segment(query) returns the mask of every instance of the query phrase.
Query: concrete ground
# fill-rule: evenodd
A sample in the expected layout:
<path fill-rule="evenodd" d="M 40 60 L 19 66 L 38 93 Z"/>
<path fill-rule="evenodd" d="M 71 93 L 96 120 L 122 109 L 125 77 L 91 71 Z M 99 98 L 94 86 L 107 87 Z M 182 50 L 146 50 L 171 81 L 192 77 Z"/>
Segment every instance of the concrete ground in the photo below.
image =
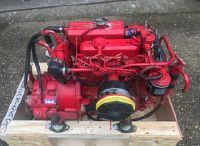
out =
<path fill-rule="evenodd" d="M 159 34 L 165 34 L 168 36 L 173 47 L 187 63 L 186 71 L 189 75 L 191 80 L 191 89 L 185 94 L 180 93 L 181 84 L 176 90 L 172 99 L 178 118 L 179 125 L 183 134 L 183 140 L 179 142 L 178 146 L 200 146 L 200 112 L 199 108 L 200 102 L 200 63 L 199 65 L 200 57 L 200 13 L 194 9 L 196 11 L 185 11 L 181 9 L 182 13 L 174 12 L 152 13 L 146 13 L 146 11 L 134 13 L 135 12 L 127 13 L 122 13 L 124 10 L 119 9 L 116 14 L 112 11 L 106 15 L 109 10 L 105 8 L 105 12 L 99 11 L 97 17 L 102 16 L 112 19 L 123 19 L 128 24 L 132 22 L 137 22 L 143 25 L 146 19 L 150 25 L 157 29 Z M 1 99 L 0 106 L 0 119 L 1 121 L 15 93 L 18 84 L 22 77 L 24 68 L 25 48 L 29 38 L 33 34 L 43 28 L 50 25 L 62 24 L 72 20 L 92 19 L 97 16 L 91 14 L 91 12 L 87 11 L 88 15 L 84 14 L 79 16 L 69 17 L 63 14 L 59 15 L 58 10 L 53 9 L 51 15 L 46 15 L 48 18 L 44 19 L 46 13 L 40 13 L 44 11 L 38 11 L 36 16 L 33 11 L 24 11 L 17 14 L 12 12 L 11 16 L 8 16 L 7 12 L 0 12 L 0 63 L 0 95 Z M 122 3 L 122 8 L 127 8 L 126 4 Z M 198 0 L 194 2 L 194 6 L 198 4 Z M 76 12 L 72 12 L 72 16 Z M 19 14 L 23 14 L 19 18 Z M 40 19 L 36 17 L 40 15 Z M 113 4 L 109 7 L 112 8 Z M 171 10 L 174 7 L 170 7 Z M 16 14 L 16 17 L 12 16 Z"/>

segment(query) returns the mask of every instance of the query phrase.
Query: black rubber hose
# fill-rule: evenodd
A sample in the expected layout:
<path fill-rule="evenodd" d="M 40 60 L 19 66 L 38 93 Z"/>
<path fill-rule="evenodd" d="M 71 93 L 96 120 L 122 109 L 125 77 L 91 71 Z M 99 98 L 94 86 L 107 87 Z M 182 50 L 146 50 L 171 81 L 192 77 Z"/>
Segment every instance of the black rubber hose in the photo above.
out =
<path fill-rule="evenodd" d="M 45 35 L 44 38 L 46 42 L 49 46 L 51 49 L 53 46 L 53 42 L 50 36 L 49 35 Z"/>
<path fill-rule="evenodd" d="M 44 30 L 51 30 L 57 33 L 62 33 L 64 30 L 64 26 L 50 26 L 43 29 Z M 44 38 L 46 42 L 49 46 L 51 48 L 53 46 L 53 42 L 50 36 L 49 35 L 45 35 L 47 36 L 44 36 Z"/>
<path fill-rule="evenodd" d="M 30 67 L 30 56 L 32 47 L 35 42 L 35 40 L 41 36 L 41 34 L 39 33 L 37 33 L 33 35 L 30 39 L 27 45 L 26 51 L 25 64 L 25 68 L 24 73 L 25 71 L 24 75 L 25 73 L 24 78 L 24 87 L 26 87 L 27 83 L 28 75 Z"/>
<path fill-rule="evenodd" d="M 160 102 L 158 104 L 153 110 L 142 116 L 137 118 L 131 119 L 133 121 L 137 121 L 149 118 L 151 116 L 160 109 L 162 101 L 163 101 L 163 97 L 160 97 Z"/>
<path fill-rule="evenodd" d="M 145 73 L 151 70 L 156 69 L 160 69 L 160 67 L 158 66 L 149 66 L 145 67 L 145 68 L 141 70 L 141 72 L 136 75 L 144 79 L 145 80 L 157 80 L 161 78 L 162 76 L 162 75 L 161 71 L 158 75 L 150 76 L 145 75 Z"/>
<path fill-rule="evenodd" d="M 64 26 L 49 26 L 43 29 L 46 30 L 51 30 L 57 33 L 62 33 L 64 30 Z"/>
<path fill-rule="evenodd" d="M 155 35 L 155 40 L 154 44 L 155 42 L 153 49 L 157 52 L 154 54 L 158 55 L 159 53 L 159 61 L 164 62 L 162 61 L 166 62 L 167 60 L 165 53 L 162 46 L 160 42 L 160 39 L 159 39 L 157 34 L 153 34 Z M 156 55 L 155 57 L 157 57 Z"/>
<path fill-rule="evenodd" d="M 32 48 L 32 53 L 33 61 L 35 64 L 36 69 L 38 74 L 39 86 L 42 94 L 42 85 L 41 72 L 38 59 L 37 56 L 35 48 L 35 43 L 33 43 Z"/>

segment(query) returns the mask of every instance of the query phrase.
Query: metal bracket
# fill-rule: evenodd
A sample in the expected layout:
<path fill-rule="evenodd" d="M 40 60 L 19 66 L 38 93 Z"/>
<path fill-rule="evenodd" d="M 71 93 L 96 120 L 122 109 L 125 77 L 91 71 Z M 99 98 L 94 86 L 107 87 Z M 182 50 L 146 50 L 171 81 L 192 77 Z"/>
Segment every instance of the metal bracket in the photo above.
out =
<path fill-rule="evenodd" d="M 125 120 L 121 120 L 120 122 L 113 125 L 113 128 L 123 133 L 129 133 L 134 132 L 138 129 L 137 128 L 134 124 L 133 126 L 131 119 L 123 119 Z"/>

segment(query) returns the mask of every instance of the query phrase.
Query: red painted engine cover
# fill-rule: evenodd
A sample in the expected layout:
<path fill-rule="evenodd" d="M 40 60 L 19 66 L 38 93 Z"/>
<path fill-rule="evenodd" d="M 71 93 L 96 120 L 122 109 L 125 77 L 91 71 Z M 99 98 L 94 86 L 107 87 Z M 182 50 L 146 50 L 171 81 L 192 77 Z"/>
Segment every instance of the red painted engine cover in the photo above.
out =
<path fill-rule="evenodd" d="M 92 29 L 94 26 L 94 22 L 70 22 L 68 26 L 65 30 L 65 34 L 69 36 L 68 37 L 70 41 L 72 44 L 76 44 L 76 41 L 81 42 L 79 41 L 86 40 L 90 40 L 97 37 L 113 38 L 111 39 L 118 38 L 123 38 L 125 29 L 124 28 L 124 23 L 125 22 L 116 20 L 114 21 L 109 21 L 110 26 L 108 26 L 105 28 L 100 28 Z"/>

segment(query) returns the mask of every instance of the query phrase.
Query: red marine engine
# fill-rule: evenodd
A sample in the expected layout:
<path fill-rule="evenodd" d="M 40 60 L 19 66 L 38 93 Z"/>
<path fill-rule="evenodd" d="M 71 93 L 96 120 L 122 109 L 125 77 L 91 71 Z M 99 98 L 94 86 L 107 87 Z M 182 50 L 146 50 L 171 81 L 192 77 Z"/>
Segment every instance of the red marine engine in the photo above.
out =
<path fill-rule="evenodd" d="M 172 50 L 167 38 L 163 35 L 160 39 L 152 28 L 148 26 L 134 25 L 124 26 L 124 21 L 113 20 L 109 21 L 103 17 L 92 22 L 71 22 L 65 26 L 51 26 L 44 29 L 32 36 L 27 46 L 25 72 L 25 86 L 27 86 L 27 80 L 29 74 L 29 79 L 32 83 L 32 87 L 26 100 L 27 107 L 35 119 L 51 119 L 55 114 L 63 119 L 79 119 L 86 114 L 91 119 L 100 120 L 104 119 L 116 121 L 130 118 L 134 111 L 143 110 L 149 107 L 155 106 L 157 100 L 163 100 L 170 92 L 172 88 L 176 85 L 176 81 L 180 75 L 184 78 L 185 84 L 182 91 L 185 92 L 189 86 L 189 81 L 188 76 L 184 73 L 183 68 L 185 64 L 181 58 Z M 47 51 L 46 55 L 48 59 L 47 63 L 48 67 L 47 71 L 41 74 L 35 48 L 35 44 L 45 47 Z M 31 53 L 38 73 L 37 78 L 33 77 L 30 65 L 30 57 Z M 162 46 L 161 43 L 165 44 L 165 50 Z M 39 37 L 44 37 L 44 39 L 39 39 Z"/>

